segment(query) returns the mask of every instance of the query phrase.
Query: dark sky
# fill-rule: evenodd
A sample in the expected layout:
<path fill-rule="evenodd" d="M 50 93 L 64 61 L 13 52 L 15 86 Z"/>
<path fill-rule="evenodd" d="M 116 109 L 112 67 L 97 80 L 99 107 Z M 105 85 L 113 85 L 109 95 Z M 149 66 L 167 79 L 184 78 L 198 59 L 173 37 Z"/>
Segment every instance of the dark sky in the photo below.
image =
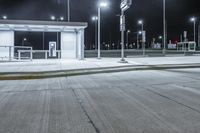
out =
<path fill-rule="evenodd" d="M 62 16 L 66 16 L 67 12 L 66 4 L 68 0 L 0 0 L 0 15 L 7 15 L 9 19 L 20 19 L 43 20 L 49 20 L 50 15 Z M 147 37 L 150 42 L 153 37 L 157 37 L 162 34 L 162 0 L 133 0 L 133 4 L 131 8 L 126 12 L 127 18 L 127 28 L 134 32 L 135 32 L 141 28 L 137 24 L 137 20 L 141 18 L 144 19 L 145 25 L 145 29 L 147 32 Z M 200 5 L 199 0 L 166 0 L 167 10 L 167 20 L 168 34 L 168 38 L 173 40 L 177 38 L 184 30 L 188 31 L 190 36 L 192 36 L 192 25 L 189 21 L 189 17 L 194 16 L 200 16 Z M 97 14 L 97 4 L 98 0 L 71 0 L 71 9 L 72 21 L 79 21 L 88 22 L 89 26 L 86 31 L 86 45 L 91 44 L 94 40 L 94 23 L 91 22 L 91 16 Z M 113 42 L 117 43 L 120 39 L 119 24 L 119 19 L 116 15 L 120 13 L 119 5 L 121 0 L 106 0 L 110 2 L 110 8 L 102 10 L 102 42 L 113 43 Z M 135 40 L 134 39 L 136 35 L 132 33 L 131 36 L 131 40 Z"/>

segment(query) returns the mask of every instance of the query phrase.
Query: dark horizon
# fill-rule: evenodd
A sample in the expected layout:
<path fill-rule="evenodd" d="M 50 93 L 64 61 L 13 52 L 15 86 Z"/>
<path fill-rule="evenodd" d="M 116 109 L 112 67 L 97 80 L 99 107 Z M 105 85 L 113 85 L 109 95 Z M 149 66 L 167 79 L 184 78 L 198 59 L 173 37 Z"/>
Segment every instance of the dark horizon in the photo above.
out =
<path fill-rule="evenodd" d="M 58 17 L 63 16 L 67 18 L 67 0 L 52 0 L 47 2 L 46 0 L 15 0 L 14 2 L 11 0 L 0 0 L 0 16 L 7 15 L 9 20 L 10 19 L 35 20 L 50 20 L 50 16 L 54 15 Z M 136 24 L 138 19 L 144 19 L 144 28 L 147 32 L 147 42 L 150 42 L 153 37 L 157 39 L 160 34 L 161 36 L 163 32 L 162 5 L 162 0 L 146 1 L 137 0 L 133 0 L 133 4 L 130 9 L 126 13 L 127 19 L 127 29 L 130 29 L 132 32 L 130 35 L 130 42 L 136 41 L 136 36 L 133 32 L 140 31 L 140 26 Z M 188 33 L 189 38 L 193 38 L 193 25 L 188 19 L 193 16 L 199 17 L 200 13 L 200 9 L 198 8 L 199 2 L 196 0 L 166 0 L 166 12 L 168 40 L 174 41 L 178 39 L 181 33 L 186 30 Z M 71 3 L 71 21 L 75 21 L 88 22 L 88 27 L 86 30 L 85 44 L 88 49 L 94 42 L 94 24 L 91 20 L 92 16 L 97 14 L 97 0 L 92 1 L 90 0 L 84 0 L 84 2 L 80 2 L 80 0 L 72 0 Z M 108 0 L 111 6 L 107 9 L 102 9 L 102 19 L 101 24 L 102 30 L 101 34 L 102 34 L 101 42 L 110 43 L 119 43 L 120 38 L 119 23 L 119 17 L 115 16 L 120 13 L 119 4 L 120 6 L 120 0 Z"/>

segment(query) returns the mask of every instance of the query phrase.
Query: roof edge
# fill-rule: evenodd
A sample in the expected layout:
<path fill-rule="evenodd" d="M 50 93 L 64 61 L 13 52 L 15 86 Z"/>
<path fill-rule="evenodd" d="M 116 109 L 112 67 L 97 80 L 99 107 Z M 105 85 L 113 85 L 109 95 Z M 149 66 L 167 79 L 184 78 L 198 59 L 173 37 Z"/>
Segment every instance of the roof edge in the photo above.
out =
<path fill-rule="evenodd" d="M 0 24 L 7 24 L 22 25 L 47 25 L 62 26 L 77 26 L 81 27 L 86 28 L 88 27 L 88 23 L 86 22 L 73 22 L 57 21 L 44 21 L 38 20 L 40 21 L 36 20 L 0 20 Z"/>

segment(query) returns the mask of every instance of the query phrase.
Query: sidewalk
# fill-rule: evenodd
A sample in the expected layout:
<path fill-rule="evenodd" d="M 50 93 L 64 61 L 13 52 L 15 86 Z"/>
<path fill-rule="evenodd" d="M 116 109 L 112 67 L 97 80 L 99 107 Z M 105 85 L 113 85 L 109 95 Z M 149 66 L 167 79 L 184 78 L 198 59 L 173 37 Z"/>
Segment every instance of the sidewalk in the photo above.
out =
<path fill-rule="evenodd" d="M 64 77 L 95 74 L 106 73 L 110 73 L 130 71 L 134 71 L 155 70 L 178 69 L 195 68 L 200 68 L 200 57 L 198 56 L 194 56 L 192 57 L 170 57 L 148 58 L 132 58 L 126 59 L 130 62 L 126 64 L 121 63 L 117 63 L 119 59 L 115 58 L 108 58 L 99 60 L 95 59 L 90 59 L 78 61 L 79 60 L 36 60 L 32 62 L 19 62 L 1 63 L 0 66 L 0 80 L 19 80 L 38 79 L 49 78 L 60 77 Z"/>
<path fill-rule="evenodd" d="M 70 59 L 62 60 L 34 60 L 31 62 L 0 62 L 0 73 L 5 73 L 28 72 L 41 72 L 58 71 L 69 70 L 84 69 L 97 68 L 116 67 L 130 66 L 147 65 L 161 65 L 180 64 L 193 64 L 200 63 L 200 56 L 188 56 L 186 57 L 155 57 L 135 58 L 127 58 L 128 64 L 123 64 L 118 62 L 120 58 L 103 58 L 99 60 L 95 58 L 90 58 L 83 60 L 74 60 Z"/>

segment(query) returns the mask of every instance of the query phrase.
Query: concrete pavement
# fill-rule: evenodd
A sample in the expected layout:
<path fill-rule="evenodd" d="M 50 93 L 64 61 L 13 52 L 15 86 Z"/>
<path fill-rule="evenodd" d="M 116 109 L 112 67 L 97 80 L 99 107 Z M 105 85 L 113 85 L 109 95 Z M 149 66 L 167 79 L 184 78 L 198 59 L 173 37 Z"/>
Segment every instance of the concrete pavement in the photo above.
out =
<path fill-rule="evenodd" d="M 99 60 L 95 58 L 82 60 L 74 60 L 70 59 L 62 60 L 33 60 L 33 62 L 7 62 L 0 63 L 0 72 L 34 72 L 53 71 L 71 70 L 82 69 L 98 68 L 107 67 L 125 66 L 132 65 L 161 65 L 166 64 L 164 65 L 175 64 L 189 64 L 200 63 L 200 56 L 185 56 L 183 57 L 160 57 L 132 58 L 128 58 L 126 59 L 130 62 L 128 64 L 124 64 L 117 62 L 121 59 L 117 58 L 103 58 Z"/>
<path fill-rule="evenodd" d="M 119 63 L 117 58 L 107 58 L 99 60 L 97 59 L 89 59 L 81 61 L 75 60 L 35 60 L 32 62 L 14 62 L 4 63 L 0 64 L 0 80 L 8 80 L 31 79 L 36 79 L 47 78 L 62 77 L 71 76 L 84 75 L 101 73 L 105 73 L 120 72 L 126 71 L 149 70 L 171 69 L 192 68 L 200 68 L 200 56 L 192 56 L 190 57 L 170 57 L 148 58 L 128 58 L 129 63 L 125 64 L 123 63 Z"/>
<path fill-rule="evenodd" d="M 149 71 L 139 71 L 105 74 L 100 74 L 81 76 L 60 78 L 33 80 L 11 81 L 0 81 L 0 132 L 5 133 L 90 133 L 199 133 L 200 129 L 200 107 L 199 103 L 200 99 L 200 92 L 199 88 L 200 84 L 200 68 L 192 69 L 180 69 Z"/>

